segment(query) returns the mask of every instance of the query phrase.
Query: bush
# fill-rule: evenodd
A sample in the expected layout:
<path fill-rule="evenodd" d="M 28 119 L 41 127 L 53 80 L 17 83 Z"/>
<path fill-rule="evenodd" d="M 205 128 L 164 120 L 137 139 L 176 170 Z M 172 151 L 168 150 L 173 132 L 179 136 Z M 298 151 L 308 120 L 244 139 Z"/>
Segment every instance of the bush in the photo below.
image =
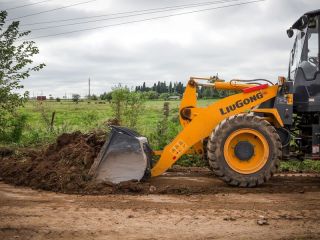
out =
<path fill-rule="evenodd" d="M 145 98 L 143 94 L 139 92 L 131 92 L 127 87 L 123 87 L 120 85 L 112 89 L 111 97 L 112 95 L 111 105 L 113 113 L 113 118 L 117 119 L 119 123 L 128 127 L 132 128 L 136 128 L 137 122 L 139 117 L 143 110 L 143 105 L 145 101 Z"/>
<path fill-rule="evenodd" d="M 9 115 L 7 116 L 6 123 L 2 123 L 2 126 L 6 125 L 5 126 L 5 130 L 2 130 L 0 136 L 0 141 L 6 143 L 18 143 L 21 141 L 23 130 L 24 130 L 26 125 L 27 117 L 26 115 L 21 114 L 19 115 L 13 115 L 15 116 Z"/>
<path fill-rule="evenodd" d="M 98 99 L 98 97 L 94 94 L 90 96 L 90 99 L 94 101 L 97 101 Z"/>
<path fill-rule="evenodd" d="M 180 166 L 187 167 L 205 167 L 207 166 L 205 162 L 202 157 L 203 156 L 197 155 L 183 155 L 175 164 Z"/>
<path fill-rule="evenodd" d="M 164 100 L 168 100 L 168 99 L 170 95 L 169 93 L 163 93 L 161 94 L 160 94 L 159 98 L 160 98 Z"/>
<path fill-rule="evenodd" d="M 155 91 L 149 91 L 147 92 L 143 92 L 144 95 L 146 99 L 153 100 L 157 99 L 159 98 L 159 94 Z"/>
<path fill-rule="evenodd" d="M 179 120 L 175 118 L 177 117 L 169 117 L 170 110 L 169 107 L 169 102 L 164 102 L 163 109 L 163 114 L 162 119 L 158 120 L 157 126 L 155 130 L 150 136 L 150 140 L 152 144 L 155 149 L 162 149 L 175 138 L 180 131 L 181 129 L 181 125 L 180 127 Z"/>
<path fill-rule="evenodd" d="M 130 92 L 128 88 L 127 87 L 123 87 L 120 85 L 117 87 L 113 88 L 111 95 L 112 96 L 111 105 L 113 113 L 113 117 L 117 119 L 121 124 L 123 119 L 122 119 L 126 102 L 128 96 Z"/>
<path fill-rule="evenodd" d="M 143 112 L 145 99 L 143 94 L 139 92 L 130 92 L 127 96 L 124 112 L 125 122 L 128 127 L 132 128 L 136 128 L 138 119 L 141 113 Z"/>
<path fill-rule="evenodd" d="M 107 92 L 109 93 L 104 92 L 104 93 L 100 95 L 100 99 L 103 100 L 108 100 L 106 101 L 111 102 L 112 98 L 112 92 Z"/>

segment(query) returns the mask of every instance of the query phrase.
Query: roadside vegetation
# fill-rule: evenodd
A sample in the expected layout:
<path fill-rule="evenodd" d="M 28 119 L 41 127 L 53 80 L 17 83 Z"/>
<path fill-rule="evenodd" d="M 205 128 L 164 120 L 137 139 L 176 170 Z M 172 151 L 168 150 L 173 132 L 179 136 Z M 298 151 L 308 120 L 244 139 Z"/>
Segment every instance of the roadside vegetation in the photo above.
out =
<path fill-rule="evenodd" d="M 58 102 L 54 100 L 40 101 L 34 100 L 30 100 L 17 110 L 17 114 L 23 117 L 23 121 L 16 119 L 19 128 L 18 137 L 14 142 L 4 138 L 1 142 L 2 145 L 21 146 L 35 146 L 50 143 L 60 134 L 64 132 L 75 132 L 73 131 L 89 132 L 95 130 L 107 130 L 107 124 L 118 117 L 119 112 L 122 125 L 132 127 L 142 134 L 147 136 L 155 147 L 162 147 L 173 138 L 180 129 L 178 114 L 178 108 L 180 101 L 173 100 L 168 102 L 167 123 L 163 126 L 163 108 L 165 101 L 161 100 L 146 100 L 142 98 L 139 106 L 134 106 L 135 110 L 134 114 L 123 114 L 124 108 L 128 108 L 126 104 L 130 105 L 133 98 L 138 98 L 142 96 L 134 94 L 134 96 L 124 97 L 128 103 L 121 102 L 120 107 L 117 101 L 113 102 L 101 101 L 102 100 L 92 101 L 85 101 L 81 100 L 77 103 L 70 100 L 61 100 Z M 198 105 L 206 106 L 215 100 L 200 100 Z M 162 132 L 162 134 L 157 133 Z"/>
<path fill-rule="evenodd" d="M 21 81 L 29 77 L 32 72 L 41 70 L 46 64 L 34 64 L 32 58 L 40 52 L 33 41 L 21 41 L 21 38 L 28 36 L 31 31 L 19 31 L 19 21 L 14 21 L 6 25 L 7 11 L 0 11 L 0 141 L 5 142 L 19 142 L 21 139 L 22 133 L 26 123 L 26 116 L 18 112 L 17 109 L 25 104 L 28 98 L 28 91 L 23 92 L 22 90 L 23 86 Z M 20 94 L 16 92 L 18 91 L 23 93 Z"/>
<path fill-rule="evenodd" d="M 320 161 L 318 160 L 306 160 L 302 161 L 296 160 L 288 160 L 290 161 L 285 161 L 281 162 L 280 167 L 281 168 L 279 168 L 281 172 L 294 172 L 298 173 L 303 172 L 320 172 Z"/>

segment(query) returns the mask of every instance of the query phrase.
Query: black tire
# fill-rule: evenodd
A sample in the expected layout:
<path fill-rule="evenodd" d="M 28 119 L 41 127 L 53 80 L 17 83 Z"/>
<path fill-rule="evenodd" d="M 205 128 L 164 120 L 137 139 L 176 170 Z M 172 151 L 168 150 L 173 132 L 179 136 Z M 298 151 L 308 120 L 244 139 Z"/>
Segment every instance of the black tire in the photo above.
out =
<path fill-rule="evenodd" d="M 208 137 L 204 139 L 203 142 L 203 149 L 204 151 L 203 156 L 203 160 L 206 166 L 210 169 L 209 160 L 208 162 L 208 157 L 207 153 L 208 153 L 207 147 L 208 145 L 209 137 Z"/>
<path fill-rule="evenodd" d="M 257 116 L 245 114 L 240 114 L 228 118 L 220 123 L 212 133 L 209 139 L 207 147 L 208 153 L 208 161 L 211 169 L 214 173 L 217 176 L 228 184 L 233 186 L 246 187 L 254 187 L 262 184 L 269 180 L 276 171 L 279 165 L 282 153 L 281 146 L 281 140 L 275 128 L 267 121 Z M 269 154 L 266 162 L 261 169 L 256 172 L 248 174 L 239 173 L 231 168 L 225 159 L 224 152 L 224 146 L 227 139 L 230 134 L 237 130 L 242 129 L 243 128 L 249 128 L 257 131 L 263 135 L 269 146 Z"/>

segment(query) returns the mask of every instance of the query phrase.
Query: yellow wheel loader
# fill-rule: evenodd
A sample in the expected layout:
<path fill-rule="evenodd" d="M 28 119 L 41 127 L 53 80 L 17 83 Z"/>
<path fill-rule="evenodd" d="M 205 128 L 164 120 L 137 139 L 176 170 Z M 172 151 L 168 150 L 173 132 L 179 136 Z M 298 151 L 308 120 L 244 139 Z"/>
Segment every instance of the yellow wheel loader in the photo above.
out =
<path fill-rule="evenodd" d="M 319 150 L 320 138 L 320 73 L 319 69 L 320 29 L 320 9 L 305 14 L 294 23 L 287 33 L 290 38 L 296 33 L 296 39 L 291 53 L 288 78 L 280 77 L 276 84 L 264 79 L 223 81 L 215 77 L 205 78 L 191 77 L 187 85 L 180 104 L 179 117 L 183 130 L 161 151 L 152 151 L 146 138 L 131 130 L 123 127 L 113 127 L 109 139 L 105 144 L 89 172 L 99 181 L 109 181 L 116 183 L 134 179 L 138 180 L 161 175 L 185 154 L 194 154 L 201 155 L 215 175 L 230 185 L 242 187 L 253 187 L 265 183 L 276 171 L 282 157 L 299 156 L 311 158 L 320 158 Z M 206 107 L 197 107 L 197 90 L 200 86 L 224 90 L 232 90 L 238 93 L 217 101 Z M 159 155 L 159 161 L 153 162 L 153 155 Z"/>

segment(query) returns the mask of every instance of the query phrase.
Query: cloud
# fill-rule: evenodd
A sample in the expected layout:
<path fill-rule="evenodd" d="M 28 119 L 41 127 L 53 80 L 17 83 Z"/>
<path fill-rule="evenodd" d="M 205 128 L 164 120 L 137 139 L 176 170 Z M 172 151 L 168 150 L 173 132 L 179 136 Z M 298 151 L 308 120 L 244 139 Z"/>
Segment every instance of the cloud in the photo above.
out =
<path fill-rule="evenodd" d="M 33 74 L 28 80 L 24 81 L 25 89 L 38 95 L 42 92 L 47 95 L 62 96 L 66 93 L 80 93 L 83 97 L 87 92 L 87 81 L 90 76 L 92 80 L 92 92 L 98 94 L 110 90 L 112 86 L 122 83 L 131 87 L 146 82 L 149 86 L 158 81 L 186 81 L 191 75 L 206 76 L 217 74 L 225 79 L 240 78 L 267 78 L 276 82 L 278 75 L 286 75 L 289 55 L 293 40 L 287 38 L 285 31 L 293 22 L 305 12 L 318 8 L 318 0 L 268 0 L 263 2 L 242 6 L 228 8 L 152 21 L 76 33 L 48 38 L 41 38 L 36 40 L 41 52 L 36 58 L 36 62 L 44 62 L 48 65 L 43 71 Z M 99 0 L 94 2 L 22 19 L 21 24 L 69 18 L 83 17 L 127 11 L 183 4 L 205 2 L 197 1 L 167 0 L 163 1 L 137 0 L 133 1 L 125 0 L 115 0 L 105 1 Z M 36 31 L 32 33 L 31 37 L 53 34 L 92 27 L 97 27 L 127 21 L 128 19 L 117 20 Z M 51 9 L 55 7 L 69 5 L 70 1 L 55 1 L 36 5 L 9 12 L 10 18 Z M 154 16 L 166 15 L 168 13 L 160 13 Z M 133 19 L 142 19 L 147 17 L 141 16 Z"/>

